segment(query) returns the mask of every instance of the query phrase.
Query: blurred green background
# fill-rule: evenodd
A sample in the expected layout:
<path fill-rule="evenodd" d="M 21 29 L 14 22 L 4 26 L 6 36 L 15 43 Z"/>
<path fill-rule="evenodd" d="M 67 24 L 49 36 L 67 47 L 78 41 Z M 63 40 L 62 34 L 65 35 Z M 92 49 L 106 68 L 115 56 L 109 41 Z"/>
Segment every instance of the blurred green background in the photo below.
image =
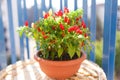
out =
<path fill-rule="evenodd" d="M 116 56 L 115 61 L 115 80 L 120 80 L 120 31 L 117 31 L 116 34 L 116 55 L 115 58 Z M 95 43 L 95 47 L 96 59 L 96 63 L 101 66 L 102 64 L 102 55 L 103 51 L 102 53 L 103 45 L 103 40 L 101 37 L 101 39 L 96 41 Z"/>

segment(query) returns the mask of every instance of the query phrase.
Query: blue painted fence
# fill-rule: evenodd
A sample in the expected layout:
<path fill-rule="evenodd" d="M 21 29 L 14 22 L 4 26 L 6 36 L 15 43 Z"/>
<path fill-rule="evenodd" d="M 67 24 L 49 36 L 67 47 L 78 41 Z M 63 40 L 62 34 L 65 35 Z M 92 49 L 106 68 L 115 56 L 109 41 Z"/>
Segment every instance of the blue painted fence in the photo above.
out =
<path fill-rule="evenodd" d="M 26 0 L 15 0 L 14 4 L 13 2 L 12 4 L 12 0 L 0 0 L 0 35 L 1 33 L 0 40 L 0 69 L 1 67 L 3 68 L 7 66 L 7 56 L 8 54 L 6 50 L 7 50 L 6 41 L 5 31 L 8 26 L 8 30 L 7 31 L 10 37 L 9 36 L 10 47 L 10 51 L 9 53 L 11 58 L 11 62 L 12 64 L 16 62 L 17 60 L 17 53 L 15 45 L 15 34 L 14 32 L 17 26 L 14 26 L 14 22 L 13 13 L 15 13 L 19 16 L 17 16 L 18 26 L 22 26 L 27 19 L 30 23 L 28 12 L 29 14 L 27 7 L 26 9 L 26 4 L 27 4 Z M 116 31 L 116 27 L 117 9 L 117 0 L 105 0 L 105 4 L 104 19 L 103 44 L 103 55 L 102 66 L 107 76 L 107 79 L 110 80 L 114 80 L 114 74 L 115 50 Z M 37 0 L 31 0 L 34 2 L 34 6 L 31 8 L 33 9 L 32 12 L 33 20 L 31 21 L 35 21 L 38 20 L 41 15 L 42 17 L 42 11 L 46 11 L 50 9 L 51 8 L 55 9 L 56 8 L 54 3 L 54 0 L 38 0 L 41 2 L 37 2 Z M 96 0 L 89 0 L 92 1 L 91 2 L 91 13 L 90 26 L 90 30 L 92 34 L 91 37 L 91 39 L 94 43 L 96 40 Z M 27 54 L 27 58 L 31 58 L 30 57 L 29 40 L 23 35 L 20 39 L 19 37 L 20 49 L 20 59 L 23 60 L 24 60 L 25 50 L 26 48 Z M 58 7 L 63 10 L 64 7 L 68 7 L 70 6 L 74 7 L 74 10 L 80 7 L 77 6 L 82 3 L 78 3 L 78 0 L 74 0 L 73 6 L 67 2 L 71 0 L 58 0 L 57 3 L 59 4 Z M 88 0 L 80 0 L 83 2 L 82 5 L 84 12 L 83 18 L 86 24 L 88 25 Z M 96 47 L 92 46 L 93 51 L 92 49 L 90 56 L 90 60 L 95 61 L 95 48 Z M 8 25 L 6 27 L 3 20 L 4 18 L 4 11 L 8 11 L 7 20 Z M 17 11 L 12 10 L 14 9 L 12 5 L 13 5 L 16 4 L 17 10 Z M 7 9 L 2 9 L 2 6 L 6 6 L 7 5 Z M 49 2 L 49 6 L 46 6 L 47 1 Z M 6 5 L 3 5 L 1 4 L 5 2 L 6 2 Z M 39 3 L 41 4 L 38 4 Z"/>

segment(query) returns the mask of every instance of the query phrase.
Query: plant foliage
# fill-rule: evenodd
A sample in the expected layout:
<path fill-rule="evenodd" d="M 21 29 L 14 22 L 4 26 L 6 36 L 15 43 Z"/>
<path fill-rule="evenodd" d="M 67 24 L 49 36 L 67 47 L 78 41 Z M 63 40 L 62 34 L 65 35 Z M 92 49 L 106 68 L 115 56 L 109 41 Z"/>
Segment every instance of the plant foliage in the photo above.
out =
<path fill-rule="evenodd" d="M 70 12 L 69 9 L 65 8 L 64 7 L 64 11 L 60 10 L 58 12 L 54 12 L 50 9 L 48 12 L 44 12 L 43 14 L 43 18 L 41 18 L 37 21 L 31 24 L 31 26 L 28 26 L 28 22 L 26 22 L 24 26 L 21 26 L 18 30 L 18 31 L 21 37 L 23 33 L 28 37 L 32 38 L 37 42 L 40 47 L 40 52 L 41 50 L 42 56 L 43 58 L 47 59 L 49 58 L 55 60 L 53 59 L 58 58 L 62 60 L 62 56 L 67 54 L 72 60 L 73 56 L 77 55 L 77 57 L 80 57 L 81 55 L 81 50 L 88 49 L 90 48 L 90 36 L 89 38 L 90 33 L 88 28 L 87 28 L 85 23 L 84 22 L 82 18 L 83 12 L 83 10 L 82 9 L 78 9 Z"/>

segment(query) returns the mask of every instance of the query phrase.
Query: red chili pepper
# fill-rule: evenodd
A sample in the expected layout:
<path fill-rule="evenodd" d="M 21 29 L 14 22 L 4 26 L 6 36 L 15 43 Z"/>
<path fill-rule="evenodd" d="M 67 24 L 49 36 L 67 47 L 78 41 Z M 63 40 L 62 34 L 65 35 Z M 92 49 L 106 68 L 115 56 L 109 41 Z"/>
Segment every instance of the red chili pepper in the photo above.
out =
<path fill-rule="evenodd" d="M 41 30 L 40 28 L 37 29 L 39 33 Z"/>
<path fill-rule="evenodd" d="M 65 7 L 64 9 L 64 13 L 69 13 L 69 9 Z"/>
<path fill-rule="evenodd" d="M 65 35 L 64 31 L 62 34 L 62 37 L 66 36 Z"/>
<path fill-rule="evenodd" d="M 36 28 L 36 25 L 34 23 L 33 27 Z"/>
<path fill-rule="evenodd" d="M 42 31 L 42 35 L 45 35 L 45 33 L 46 32 Z"/>
<path fill-rule="evenodd" d="M 77 28 L 76 33 L 82 34 L 82 32 L 79 28 L 78 30 Z"/>
<path fill-rule="evenodd" d="M 76 30 L 80 28 L 77 26 L 73 26 L 69 28 L 68 27 L 68 32 L 76 31 Z"/>
<path fill-rule="evenodd" d="M 74 31 L 74 27 L 70 27 L 69 29 L 68 27 L 68 32 L 70 32 Z"/>
<path fill-rule="evenodd" d="M 62 10 L 60 10 L 56 13 L 54 14 L 57 16 L 62 16 L 63 14 Z"/>
<path fill-rule="evenodd" d="M 64 23 L 65 21 L 68 25 L 70 23 L 70 19 L 67 17 L 65 17 L 64 19 Z"/>
<path fill-rule="evenodd" d="M 24 25 L 25 25 L 27 28 L 29 24 L 28 21 L 25 21 Z"/>
<path fill-rule="evenodd" d="M 82 24 L 81 24 L 83 28 L 86 28 L 86 25 L 84 21 L 82 19 Z"/>
<path fill-rule="evenodd" d="M 80 16 L 76 18 L 76 21 L 79 21 L 81 18 L 81 16 Z"/>
<path fill-rule="evenodd" d="M 43 38 L 46 39 L 49 37 L 46 35 L 44 35 Z"/>
<path fill-rule="evenodd" d="M 74 27 L 74 31 L 78 30 L 79 28 L 79 27 L 75 25 L 76 26 L 72 26 Z"/>
<path fill-rule="evenodd" d="M 45 13 L 44 18 L 45 19 L 47 19 L 49 17 L 49 13 Z"/>
<path fill-rule="evenodd" d="M 79 16 L 79 19 L 83 18 L 81 17 L 83 16 Z"/>
<path fill-rule="evenodd" d="M 84 42 L 82 42 L 81 45 L 82 48 L 84 46 Z"/>
<path fill-rule="evenodd" d="M 52 29 L 55 30 L 55 26 L 52 26 Z"/>
<path fill-rule="evenodd" d="M 76 18 L 76 21 L 80 20 L 78 19 L 80 18 Z"/>
<path fill-rule="evenodd" d="M 46 32 L 42 31 L 42 35 L 44 39 L 48 38 L 48 36 L 44 33 Z"/>
<path fill-rule="evenodd" d="M 60 23 L 60 29 L 63 30 L 64 30 L 64 28 L 63 24 Z"/>
<path fill-rule="evenodd" d="M 85 33 L 84 36 L 85 37 L 89 36 Z"/>

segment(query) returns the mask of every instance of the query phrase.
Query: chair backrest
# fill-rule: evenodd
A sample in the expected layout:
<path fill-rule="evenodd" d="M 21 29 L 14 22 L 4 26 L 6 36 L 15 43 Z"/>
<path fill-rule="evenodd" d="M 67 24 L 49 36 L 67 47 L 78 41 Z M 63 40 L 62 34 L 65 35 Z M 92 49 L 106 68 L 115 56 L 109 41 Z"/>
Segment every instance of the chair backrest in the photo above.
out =
<path fill-rule="evenodd" d="M 33 3 L 33 5 L 31 9 L 26 8 L 27 4 L 30 4 L 28 0 L 0 0 L 0 35 L 1 33 L 0 40 L 0 66 L 3 68 L 7 66 L 7 59 L 8 61 L 10 60 L 6 58 L 9 56 L 10 56 L 12 64 L 16 62 L 17 60 L 17 56 L 20 56 L 20 59 L 23 60 L 25 59 L 25 55 L 27 55 L 27 58 L 30 58 L 31 53 L 30 48 L 30 44 L 28 38 L 27 39 L 24 35 L 20 38 L 19 38 L 17 33 L 16 32 L 17 26 L 23 25 L 26 20 L 27 20 L 30 22 L 38 20 L 41 15 L 42 17 L 42 11 L 46 11 L 52 8 L 55 10 L 62 9 L 65 7 L 71 8 L 74 10 L 82 6 L 84 11 L 84 13 L 83 17 L 86 24 L 88 25 L 88 3 L 91 3 L 91 7 L 90 9 L 91 13 L 90 24 L 90 28 L 91 34 L 92 32 L 91 39 L 92 41 L 96 41 L 96 0 L 56 0 L 57 1 L 51 0 L 31 0 L 31 3 Z M 115 49 L 116 28 L 117 7 L 117 0 L 105 0 L 104 22 L 103 40 L 103 55 L 102 66 L 107 76 L 107 79 L 109 80 L 113 80 L 114 76 Z M 90 60 L 95 61 L 95 48 L 93 45 L 92 50 L 90 56 Z M 82 3 L 80 2 L 82 1 Z M 7 14 L 4 14 L 5 13 Z M 32 14 L 29 14 L 30 13 Z"/>

